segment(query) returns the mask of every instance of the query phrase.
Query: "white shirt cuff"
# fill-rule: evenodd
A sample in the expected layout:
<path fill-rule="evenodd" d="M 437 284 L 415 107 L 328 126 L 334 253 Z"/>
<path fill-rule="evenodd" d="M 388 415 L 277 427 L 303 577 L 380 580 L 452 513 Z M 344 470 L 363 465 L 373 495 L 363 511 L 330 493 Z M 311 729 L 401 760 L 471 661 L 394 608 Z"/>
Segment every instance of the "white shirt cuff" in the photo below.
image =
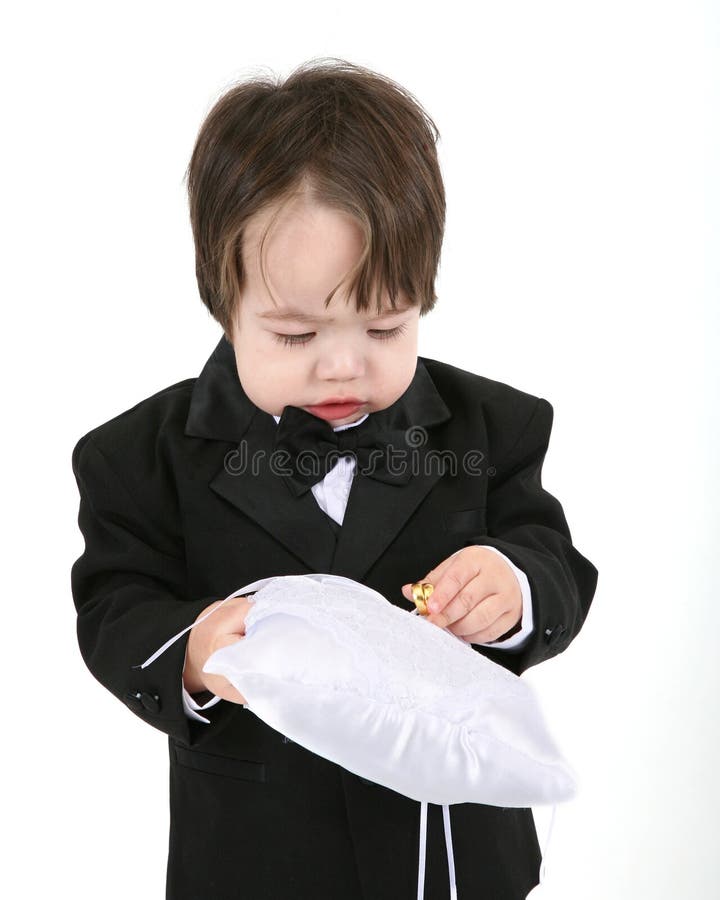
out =
<path fill-rule="evenodd" d="M 485 549 L 491 550 L 502 557 L 512 569 L 518 580 L 521 588 L 523 610 L 520 630 L 509 638 L 505 640 L 480 643 L 476 646 L 485 646 L 508 650 L 520 650 L 525 644 L 533 631 L 534 627 L 530 585 L 524 572 L 520 569 L 504 554 L 496 548 L 484 545 Z"/>
<path fill-rule="evenodd" d="M 203 705 L 198 705 L 191 695 L 187 691 L 183 684 L 182 689 L 183 704 L 185 712 L 188 717 L 205 723 L 210 725 L 210 720 L 205 717 L 199 715 L 195 710 L 204 710 L 214 705 L 223 698 L 214 695 L 213 698 Z"/>
<path fill-rule="evenodd" d="M 202 710 L 207 709 L 219 702 L 222 698 L 215 695 L 206 703 L 201 705 L 196 702 L 185 687 L 181 677 L 182 697 L 184 710 L 187 716 L 192 719 L 203 722 L 207 724 L 211 724 L 209 719 L 198 714 L 197 710 Z M 187 659 L 187 647 L 186 649 L 185 660 Z"/>

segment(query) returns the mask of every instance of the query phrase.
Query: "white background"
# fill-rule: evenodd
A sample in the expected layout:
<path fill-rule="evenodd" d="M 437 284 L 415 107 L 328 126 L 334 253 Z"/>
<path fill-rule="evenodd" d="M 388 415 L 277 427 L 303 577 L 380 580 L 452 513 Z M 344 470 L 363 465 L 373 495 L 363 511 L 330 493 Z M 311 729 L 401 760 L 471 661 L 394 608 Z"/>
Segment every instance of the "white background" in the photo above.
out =
<path fill-rule="evenodd" d="M 361 4 L 121 3 L 25 3 L 2 22 L 3 154 L 3 484 L 5 517 L 3 815 L 6 832 L 0 890 L 7 897 L 158 898 L 164 896 L 168 819 L 166 738 L 133 715 L 91 676 L 78 653 L 69 572 L 82 547 L 70 453 L 79 436 L 169 384 L 197 375 L 221 334 L 198 298 L 183 176 L 198 128 L 216 97 L 235 80 L 268 70 L 283 78 L 299 63 L 318 56 L 339 56 L 387 74 L 414 93 L 438 125 L 449 213 L 435 311 L 421 322 L 420 352 L 550 399 L 556 415 L 543 483 L 563 504 L 577 547 L 599 567 L 598 591 L 584 630 L 565 653 L 524 675 L 537 688 L 559 743 L 582 779 L 579 799 L 559 808 L 548 864 L 547 896 L 560 900 L 623 900 L 709 897 L 718 884 L 718 605 L 715 549 L 718 539 L 718 367 L 710 358 L 718 343 L 718 48 L 718 14 L 696 3 L 629 0 L 415 4 L 365 1 Z M 549 818 L 538 810 L 541 841 Z"/>

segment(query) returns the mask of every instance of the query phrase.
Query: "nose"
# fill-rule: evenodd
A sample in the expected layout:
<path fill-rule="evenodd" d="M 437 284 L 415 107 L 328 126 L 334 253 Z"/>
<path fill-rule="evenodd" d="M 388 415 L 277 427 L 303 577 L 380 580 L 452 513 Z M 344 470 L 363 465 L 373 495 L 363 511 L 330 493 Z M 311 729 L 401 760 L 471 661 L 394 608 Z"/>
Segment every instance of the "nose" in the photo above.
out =
<path fill-rule="evenodd" d="M 360 349 L 345 342 L 338 342 L 324 352 L 317 363 L 317 375 L 320 380 L 344 382 L 361 378 L 365 372 L 365 360 Z"/>

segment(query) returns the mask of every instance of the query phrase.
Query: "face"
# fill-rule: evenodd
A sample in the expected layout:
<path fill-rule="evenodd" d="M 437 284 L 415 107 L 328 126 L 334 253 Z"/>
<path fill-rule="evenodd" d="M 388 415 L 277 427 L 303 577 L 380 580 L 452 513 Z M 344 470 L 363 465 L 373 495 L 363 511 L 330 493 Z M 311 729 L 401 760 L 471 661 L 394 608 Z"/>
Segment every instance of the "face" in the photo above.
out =
<path fill-rule="evenodd" d="M 266 277 L 277 303 L 269 294 L 260 273 L 259 238 L 273 211 L 262 212 L 249 221 L 244 233 L 243 252 L 246 282 L 233 322 L 232 337 L 239 379 L 249 399 L 263 411 L 279 416 L 286 405 L 299 406 L 335 426 L 353 422 L 365 415 L 388 407 L 406 391 L 416 370 L 419 308 L 398 297 L 395 306 L 403 312 L 392 312 L 387 294 L 383 299 L 384 314 L 379 317 L 375 306 L 361 315 L 342 284 L 326 309 L 323 300 L 359 259 L 362 251 L 362 233 L 351 215 L 317 204 L 303 197 L 286 206 L 267 236 L 264 246 Z M 349 399 L 352 405 L 317 408 L 321 403 Z"/>

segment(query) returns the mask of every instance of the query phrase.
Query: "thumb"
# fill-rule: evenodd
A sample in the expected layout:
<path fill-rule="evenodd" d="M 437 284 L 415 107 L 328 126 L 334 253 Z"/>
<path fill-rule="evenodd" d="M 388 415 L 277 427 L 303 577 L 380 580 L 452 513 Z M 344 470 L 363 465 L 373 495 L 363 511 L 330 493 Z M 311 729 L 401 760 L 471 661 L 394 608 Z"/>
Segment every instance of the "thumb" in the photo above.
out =
<path fill-rule="evenodd" d="M 412 601 L 412 582 L 407 584 L 403 585 L 401 589 L 402 593 L 407 599 Z M 416 583 L 421 583 L 427 581 L 428 577 L 427 577 L 420 579 Z"/>
<path fill-rule="evenodd" d="M 213 652 L 227 646 L 233 645 L 244 638 L 244 634 L 224 633 L 226 634 L 219 635 L 217 639 L 214 643 L 214 648 Z"/>

